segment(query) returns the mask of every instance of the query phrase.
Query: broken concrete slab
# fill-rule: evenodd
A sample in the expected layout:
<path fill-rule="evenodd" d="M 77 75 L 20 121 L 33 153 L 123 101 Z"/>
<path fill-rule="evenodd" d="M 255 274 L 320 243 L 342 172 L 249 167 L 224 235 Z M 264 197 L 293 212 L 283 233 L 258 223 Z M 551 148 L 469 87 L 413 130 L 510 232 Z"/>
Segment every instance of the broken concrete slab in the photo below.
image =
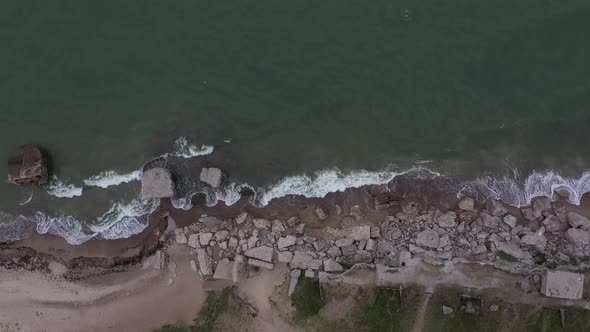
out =
<path fill-rule="evenodd" d="M 174 185 L 171 174 L 167 169 L 161 168 L 153 168 L 146 171 L 144 171 L 141 182 L 141 196 L 142 200 L 145 200 L 159 198 L 170 198 L 174 196 Z"/>
<path fill-rule="evenodd" d="M 583 294 L 584 279 L 584 275 L 576 273 L 561 271 L 546 271 L 542 284 L 541 293 L 547 296 L 552 297 L 576 300 L 581 299 Z"/>
<path fill-rule="evenodd" d="M 218 262 L 214 273 L 213 276 L 214 279 L 223 280 L 228 280 L 233 281 L 233 268 L 234 262 L 226 258 Z"/>
<path fill-rule="evenodd" d="M 273 248 L 266 246 L 261 246 L 259 247 L 255 247 L 245 251 L 244 255 L 248 257 L 267 262 L 272 263 L 272 260 L 274 252 Z"/>
<path fill-rule="evenodd" d="M 221 169 L 217 168 L 204 168 L 201 170 L 200 177 L 200 181 L 201 181 L 208 184 L 209 185 L 214 188 L 218 188 L 221 184 L 223 175 Z"/>
<path fill-rule="evenodd" d="M 252 266 L 259 267 L 271 270 L 274 268 L 274 265 L 271 263 L 263 261 L 257 259 L 249 258 L 248 261 L 248 265 Z"/>

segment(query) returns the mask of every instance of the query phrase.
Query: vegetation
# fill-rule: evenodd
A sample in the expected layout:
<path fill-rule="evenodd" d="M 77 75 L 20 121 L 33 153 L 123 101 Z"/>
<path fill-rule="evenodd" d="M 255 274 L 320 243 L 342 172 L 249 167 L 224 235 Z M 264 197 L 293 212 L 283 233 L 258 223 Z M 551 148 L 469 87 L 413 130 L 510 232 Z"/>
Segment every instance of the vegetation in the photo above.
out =
<path fill-rule="evenodd" d="M 205 305 L 194 322 L 195 323 L 191 330 L 195 332 L 204 332 L 215 331 L 215 324 L 220 316 L 229 311 L 237 311 L 234 303 L 229 301 L 234 289 L 229 287 L 217 292 L 213 291 L 208 292 L 208 296 Z"/>
<path fill-rule="evenodd" d="M 319 281 L 316 279 L 306 278 L 302 272 L 295 290 L 291 297 L 292 302 L 296 309 L 294 320 L 296 323 L 300 323 L 309 318 L 317 315 L 322 307 L 323 303 L 321 298 Z"/>
<path fill-rule="evenodd" d="M 540 265 L 542 265 L 546 263 L 547 259 L 546 260 L 546 255 L 543 253 L 539 253 L 541 252 L 534 254 L 534 260 L 535 264 Z"/>
<path fill-rule="evenodd" d="M 514 262 L 518 261 L 516 258 L 510 255 L 505 253 L 502 251 L 497 251 L 496 254 L 499 258 L 510 262 Z"/>
<path fill-rule="evenodd" d="M 165 324 L 167 325 L 164 325 L 160 328 L 153 331 L 155 332 L 186 332 L 187 330 L 188 329 L 180 326 L 169 324 Z"/>

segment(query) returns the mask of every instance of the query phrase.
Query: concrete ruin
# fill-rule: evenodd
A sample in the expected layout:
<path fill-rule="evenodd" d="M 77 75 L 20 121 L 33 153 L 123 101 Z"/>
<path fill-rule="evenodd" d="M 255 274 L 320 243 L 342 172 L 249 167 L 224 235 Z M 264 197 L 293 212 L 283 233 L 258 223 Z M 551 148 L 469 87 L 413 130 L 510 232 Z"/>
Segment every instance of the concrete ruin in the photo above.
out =
<path fill-rule="evenodd" d="M 152 199 L 157 198 L 170 198 L 174 196 L 174 184 L 172 180 L 172 176 L 168 170 L 163 168 L 154 168 L 144 171 L 141 184 L 141 196 L 142 200 Z"/>
<path fill-rule="evenodd" d="M 561 271 L 546 271 L 542 284 L 541 293 L 549 297 L 577 300 L 582 298 L 583 293 L 584 275 L 576 273 Z"/>
<path fill-rule="evenodd" d="M 48 183 L 48 173 L 46 163 L 42 153 L 40 149 L 33 145 L 23 145 L 14 151 L 8 159 L 8 182 L 19 185 L 30 184 L 42 185 Z"/>

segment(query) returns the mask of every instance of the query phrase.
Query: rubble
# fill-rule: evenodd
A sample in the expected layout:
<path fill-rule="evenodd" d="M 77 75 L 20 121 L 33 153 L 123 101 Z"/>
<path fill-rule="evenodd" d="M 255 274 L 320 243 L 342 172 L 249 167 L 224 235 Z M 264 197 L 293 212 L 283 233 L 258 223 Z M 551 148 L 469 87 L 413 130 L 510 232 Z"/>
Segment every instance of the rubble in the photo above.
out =
<path fill-rule="evenodd" d="M 245 256 L 259 260 L 265 261 L 270 263 L 272 262 L 273 254 L 274 252 L 272 247 L 265 246 L 261 246 L 259 247 L 255 247 L 248 250 L 244 253 Z"/>
<path fill-rule="evenodd" d="M 319 206 L 317 207 L 316 207 L 314 211 L 317 217 L 320 221 L 325 221 L 323 220 L 327 219 L 328 215 L 326 211 L 323 207 Z"/>
<path fill-rule="evenodd" d="M 582 274 L 560 271 L 546 271 L 545 277 L 544 277 L 542 282 L 541 293 L 547 296 L 552 297 L 568 299 L 577 300 L 582 298 L 584 282 L 584 275 Z"/>

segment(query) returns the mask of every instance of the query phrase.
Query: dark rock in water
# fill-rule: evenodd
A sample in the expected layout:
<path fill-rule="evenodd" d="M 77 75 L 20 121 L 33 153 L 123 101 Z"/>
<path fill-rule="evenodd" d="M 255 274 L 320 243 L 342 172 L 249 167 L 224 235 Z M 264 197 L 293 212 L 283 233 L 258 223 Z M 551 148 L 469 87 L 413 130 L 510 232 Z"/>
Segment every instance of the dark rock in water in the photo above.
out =
<path fill-rule="evenodd" d="M 170 172 L 166 169 L 162 168 L 153 168 L 144 172 L 142 179 L 141 188 L 141 196 L 143 200 L 155 198 L 169 198 L 174 196 L 174 186 Z"/>
<path fill-rule="evenodd" d="M 22 184 L 44 184 L 48 182 L 48 175 L 46 163 L 43 155 L 40 149 L 33 145 L 25 145 L 20 147 L 12 153 L 8 160 L 8 182 L 21 185 Z"/>

